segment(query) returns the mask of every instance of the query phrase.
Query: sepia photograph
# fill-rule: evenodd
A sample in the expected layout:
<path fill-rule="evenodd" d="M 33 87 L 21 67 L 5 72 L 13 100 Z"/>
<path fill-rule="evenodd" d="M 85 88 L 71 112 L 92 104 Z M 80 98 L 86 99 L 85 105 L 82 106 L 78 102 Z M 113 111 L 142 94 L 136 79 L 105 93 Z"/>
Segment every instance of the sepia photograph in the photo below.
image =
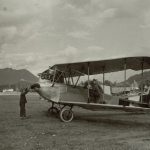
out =
<path fill-rule="evenodd" d="M 149 129 L 150 125 L 150 0 L 0 0 L 0 150 L 150 150 L 150 133 Z"/>

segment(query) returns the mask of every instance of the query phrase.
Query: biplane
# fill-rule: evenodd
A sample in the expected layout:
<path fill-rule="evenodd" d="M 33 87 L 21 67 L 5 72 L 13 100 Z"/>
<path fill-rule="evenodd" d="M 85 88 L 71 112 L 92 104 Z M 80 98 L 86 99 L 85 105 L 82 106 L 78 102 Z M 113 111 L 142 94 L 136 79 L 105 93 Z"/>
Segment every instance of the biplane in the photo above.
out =
<path fill-rule="evenodd" d="M 57 64 L 49 68 L 43 72 L 39 74 L 40 78 L 48 81 L 50 83 L 45 86 L 42 86 L 36 90 L 42 97 L 52 103 L 52 105 L 48 111 L 52 113 L 58 113 L 60 118 L 64 122 L 71 122 L 74 117 L 73 108 L 76 106 L 95 111 L 104 110 L 112 110 L 135 111 L 150 111 L 150 106 L 149 101 L 144 103 L 142 99 L 144 94 L 143 89 L 141 89 L 134 93 L 130 94 L 130 90 L 128 93 L 124 92 L 125 93 L 117 95 L 112 95 L 112 93 L 108 94 L 105 91 L 106 86 L 104 85 L 105 79 L 105 74 L 114 72 L 123 71 L 124 81 L 126 81 L 127 75 L 127 70 L 132 70 L 137 71 L 141 70 L 141 78 L 143 78 L 143 73 L 145 69 L 150 69 L 150 57 L 125 57 L 121 58 L 102 60 L 95 61 L 77 62 L 73 63 Z M 103 91 L 102 94 L 103 101 L 106 103 L 93 102 L 91 94 L 90 94 L 92 90 L 90 84 L 91 81 L 90 78 L 93 75 L 99 75 L 102 74 L 103 83 L 102 86 Z M 82 86 L 78 84 L 81 77 L 87 78 L 87 86 Z M 111 88 L 112 87 L 106 87 Z"/>

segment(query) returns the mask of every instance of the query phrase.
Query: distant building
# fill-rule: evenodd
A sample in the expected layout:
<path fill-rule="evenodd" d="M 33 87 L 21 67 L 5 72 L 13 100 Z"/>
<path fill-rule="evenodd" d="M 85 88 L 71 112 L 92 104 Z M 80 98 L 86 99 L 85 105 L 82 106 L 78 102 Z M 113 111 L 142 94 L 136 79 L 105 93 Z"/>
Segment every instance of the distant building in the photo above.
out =
<path fill-rule="evenodd" d="M 3 89 L 2 92 L 13 92 L 15 90 L 13 89 Z"/>

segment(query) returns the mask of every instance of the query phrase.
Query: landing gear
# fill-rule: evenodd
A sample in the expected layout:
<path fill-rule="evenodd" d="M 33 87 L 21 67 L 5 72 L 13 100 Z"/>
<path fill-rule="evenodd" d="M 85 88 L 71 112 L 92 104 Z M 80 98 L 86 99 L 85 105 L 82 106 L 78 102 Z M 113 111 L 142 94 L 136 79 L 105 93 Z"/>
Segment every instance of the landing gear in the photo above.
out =
<path fill-rule="evenodd" d="M 52 103 L 52 105 L 48 110 L 48 114 L 53 114 L 51 115 L 58 114 L 59 114 L 59 109 L 56 107 L 54 107 L 54 103 Z"/>
<path fill-rule="evenodd" d="M 65 104 L 62 108 L 59 104 L 59 107 L 55 107 L 53 102 L 52 105 L 48 110 L 48 116 L 51 115 L 55 115 L 56 117 L 59 113 L 59 116 L 61 120 L 61 121 L 66 122 L 71 122 L 73 120 L 74 116 L 72 109 L 73 106 L 65 106 Z"/>
<path fill-rule="evenodd" d="M 59 109 L 55 107 L 51 107 L 48 109 L 48 113 L 53 114 L 58 114 L 59 113 Z"/>
<path fill-rule="evenodd" d="M 72 107 L 70 108 L 63 108 L 60 112 L 60 117 L 61 121 L 66 122 L 71 122 L 74 117 L 73 110 L 72 112 Z"/>

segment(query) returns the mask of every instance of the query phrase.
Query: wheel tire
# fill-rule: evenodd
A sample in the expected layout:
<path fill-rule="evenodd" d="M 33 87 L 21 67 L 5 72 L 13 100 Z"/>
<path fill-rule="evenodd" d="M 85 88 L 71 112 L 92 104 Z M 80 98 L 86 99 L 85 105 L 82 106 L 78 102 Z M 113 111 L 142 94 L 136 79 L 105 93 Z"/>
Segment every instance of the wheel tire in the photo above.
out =
<path fill-rule="evenodd" d="M 62 109 L 60 112 L 60 117 L 61 121 L 66 122 L 71 122 L 73 120 L 74 116 L 73 111 L 69 109 Z"/>
<path fill-rule="evenodd" d="M 51 107 L 48 109 L 48 113 L 53 115 L 54 114 L 58 114 L 59 113 L 59 109 L 55 107 Z"/>

